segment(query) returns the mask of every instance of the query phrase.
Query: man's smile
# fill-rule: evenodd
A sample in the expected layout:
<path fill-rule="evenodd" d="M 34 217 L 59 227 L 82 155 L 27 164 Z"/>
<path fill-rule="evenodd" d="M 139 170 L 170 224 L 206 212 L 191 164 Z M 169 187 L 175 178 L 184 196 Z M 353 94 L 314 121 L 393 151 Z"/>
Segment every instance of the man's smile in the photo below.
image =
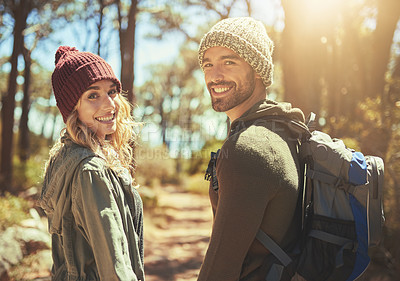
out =
<path fill-rule="evenodd" d="M 211 91 L 212 95 L 217 95 L 215 96 L 222 95 L 223 95 L 229 92 L 234 86 L 234 85 L 226 83 L 221 84 L 216 84 L 212 83 L 209 87 L 209 88 Z"/>
<path fill-rule="evenodd" d="M 231 88 L 232 87 L 215 87 L 213 88 L 214 92 L 219 93 L 221 93 L 229 91 Z"/>

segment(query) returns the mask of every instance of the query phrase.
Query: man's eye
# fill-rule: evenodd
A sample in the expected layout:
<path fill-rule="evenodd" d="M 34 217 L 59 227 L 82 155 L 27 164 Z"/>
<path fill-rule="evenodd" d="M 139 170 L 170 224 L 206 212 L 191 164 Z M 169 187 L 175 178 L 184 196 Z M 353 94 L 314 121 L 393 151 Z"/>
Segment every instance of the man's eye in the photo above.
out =
<path fill-rule="evenodd" d="M 88 95 L 88 99 L 96 99 L 97 98 L 97 94 L 96 93 L 92 93 Z"/>
<path fill-rule="evenodd" d="M 211 63 L 207 63 L 203 65 L 203 68 L 210 67 L 213 65 Z"/>
<path fill-rule="evenodd" d="M 232 61 L 226 61 L 225 64 L 227 65 L 231 65 L 235 63 Z"/>

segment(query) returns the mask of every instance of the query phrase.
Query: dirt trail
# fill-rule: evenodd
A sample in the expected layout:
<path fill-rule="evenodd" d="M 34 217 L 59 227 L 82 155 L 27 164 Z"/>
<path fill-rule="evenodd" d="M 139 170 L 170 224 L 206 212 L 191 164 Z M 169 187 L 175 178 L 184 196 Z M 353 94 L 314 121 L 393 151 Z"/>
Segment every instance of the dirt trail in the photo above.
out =
<path fill-rule="evenodd" d="M 176 187 L 172 186 L 167 186 L 157 191 L 160 209 L 155 213 L 145 218 L 145 269 L 147 281 L 160 281 L 197 280 L 197 276 L 207 247 L 212 224 L 212 214 L 209 201 L 207 196 L 178 191 Z"/>
<path fill-rule="evenodd" d="M 212 214 L 209 201 L 208 196 L 179 191 L 179 187 L 173 186 L 167 186 L 165 187 L 158 187 L 156 191 L 158 199 L 158 207 L 153 210 L 145 210 L 144 219 L 144 229 L 145 265 L 146 281 L 162 281 L 197 280 L 197 276 L 207 247 L 212 225 Z M 50 281 L 49 272 L 52 263 L 50 250 L 41 251 L 27 264 L 22 264 L 17 266 L 18 276 L 24 275 L 20 278 L 10 278 L 14 281 L 30 280 L 39 281 Z"/>

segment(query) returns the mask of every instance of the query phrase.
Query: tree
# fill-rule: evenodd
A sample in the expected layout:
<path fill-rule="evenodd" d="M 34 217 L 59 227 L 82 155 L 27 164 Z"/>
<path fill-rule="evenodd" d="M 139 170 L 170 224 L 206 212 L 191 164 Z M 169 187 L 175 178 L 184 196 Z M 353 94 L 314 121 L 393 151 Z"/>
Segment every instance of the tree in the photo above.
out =
<path fill-rule="evenodd" d="M 123 6 L 123 2 L 121 0 L 117 0 L 118 14 L 118 27 L 120 42 L 121 68 L 121 83 L 124 90 L 127 91 L 128 99 L 133 105 L 135 102 L 134 87 L 134 60 L 135 42 L 136 22 L 136 18 L 138 11 L 138 0 L 131 0 L 131 2 L 128 9 L 128 13 L 124 16 Z"/>
<path fill-rule="evenodd" d="M 399 126 L 400 122 L 400 56 L 398 55 L 388 82 L 388 98 L 385 106 L 389 117 L 391 118 L 385 118 L 385 122 L 382 122 L 382 126 L 389 128 L 397 128 L 391 130 L 389 145 L 385 161 L 385 169 L 389 177 L 384 178 L 387 185 L 385 205 L 387 213 L 387 225 L 390 225 L 392 229 L 397 231 L 392 231 L 389 235 L 389 247 L 392 246 L 393 251 L 395 258 L 400 257 L 400 247 L 398 247 L 398 234 L 400 231 L 400 151 L 400 130 Z"/>
<path fill-rule="evenodd" d="M 313 111 L 319 113 L 321 106 L 320 78 L 326 76 L 327 74 L 324 64 L 330 64 L 327 60 L 327 44 L 331 44 L 332 37 L 328 36 L 332 34 L 333 24 L 337 21 L 336 16 L 338 13 L 337 6 L 329 7 L 326 5 L 326 1 L 313 1 L 303 0 L 297 1 L 283 0 L 282 4 L 285 14 L 285 28 L 282 34 L 282 45 L 278 46 L 284 75 L 285 100 L 291 102 L 294 106 L 299 107 L 306 113 Z M 336 69 L 332 63 L 326 69 Z M 321 38 L 325 38 L 325 42 L 321 42 Z"/>
<path fill-rule="evenodd" d="M 32 64 L 30 51 L 24 47 L 23 52 L 23 56 L 25 64 L 24 77 L 23 98 L 21 107 L 22 109 L 22 113 L 20 118 L 19 129 L 19 157 L 22 163 L 24 163 L 28 160 L 30 153 L 30 142 L 29 140 L 30 134 L 28 126 L 28 117 L 30 109 L 31 104 L 30 97 L 30 90 L 31 68 Z"/>
<path fill-rule="evenodd" d="M 374 51 L 371 63 L 371 73 L 369 81 L 371 81 L 368 88 L 369 89 L 368 94 L 369 97 L 378 97 L 383 95 L 385 84 L 385 73 L 387 73 L 392 43 L 395 30 L 400 17 L 400 1 L 394 0 L 386 0 L 384 1 L 377 1 L 377 12 L 376 27 L 373 38 L 372 46 Z"/>
<path fill-rule="evenodd" d="M 23 53 L 24 39 L 23 31 L 25 30 L 27 24 L 26 22 L 28 15 L 32 8 L 32 2 L 27 0 L 15 1 L 17 0 L 10 0 L 6 2 L 5 7 L 15 20 L 14 24 L 13 37 L 14 41 L 12 54 L 10 58 L 11 70 L 9 76 L 7 93 L 2 98 L 2 107 L 1 111 L 2 123 L 2 139 L 1 156 L 0 179 L 0 191 L 3 195 L 6 190 L 12 191 L 12 179 L 13 171 L 12 158 L 13 154 L 14 122 L 15 97 L 17 89 L 18 63 L 18 57 Z"/>
<path fill-rule="evenodd" d="M 190 156 L 193 150 L 199 148 L 196 142 L 204 138 L 201 117 L 209 107 L 209 98 L 204 95 L 204 87 L 202 83 L 196 79 L 196 72 L 199 72 L 196 51 L 192 49 L 185 44 L 182 48 L 179 57 L 174 61 L 173 65 L 160 65 L 152 66 L 152 79 L 147 81 L 145 84 L 138 88 L 138 102 L 143 106 L 142 115 L 142 119 L 145 124 L 151 123 L 155 124 L 160 128 L 160 132 L 163 145 L 167 147 L 169 152 L 175 156 L 176 160 L 176 170 L 178 175 L 181 171 L 181 159 L 183 155 Z"/>
<path fill-rule="evenodd" d="M 306 113 L 313 111 L 326 118 L 357 118 L 356 108 L 359 102 L 368 97 L 383 96 L 385 72 L 388 68 L 390 52 L 394 32 L 400 13 L 399 1 L 374 1 L 343 1 L 315 1 L 303 0 L 297 1 L 285 0 L 281 2 L 285 12 L 285 28 L 282 35 L 282 46 L 279 45 L 284 76 L 285 99 L 302 109 Z M 369 26 L 365 23 L 376 20 L 376 28 Z"/>
<path fill-rule="evenodd" d="M 33 20 L 28 26 L 27 21 L 30 14 L 36 12 L 37 16 L 42 11 L 50 7 L 51 11 L 49 14 L 53 16 L 53 14 L 61 4 L 69 4 L 69 1 L 31 0 L 3 0 L 0 16 L 8 15 L 14 20 L 13 25 L 13 50 L 9 61 L 11 65 L 11 70 L 8 77 L 7 90 L 2 97 L 1 120 L 2 124 L 1 133 L 2 138 L 1 149 L 0 184 L 0 193 L 7 191 L 12 191 L 13 165 L 13 158 L 14 128 L 15 124 L 14 111 L 16 106 L 15 97 L 18 89 L 17 84 L 17 78 L 19 74 L 18 67 L 21 56 L 25 63 L 24 86 L 23 90 L 24 96 L 22 110 L 22 117 L 20 125 L 22 135 L 20 139 L 20 145 L 25 148 L 29 147 L 28 142 L 29 141 L 27 127 L 30 104 L 29 98 L 30 79 L 31 52 L 35 47 L 38 40 L 48 35 L 51 31 L 50 23 L 53 21 L 43 21 L 40 25 Z M 25 44 L 25 38 L 34 32 L 36 37 L 30 49 Z M 25 151 L 21 157 L 25 159 L 28 154 Z"/>

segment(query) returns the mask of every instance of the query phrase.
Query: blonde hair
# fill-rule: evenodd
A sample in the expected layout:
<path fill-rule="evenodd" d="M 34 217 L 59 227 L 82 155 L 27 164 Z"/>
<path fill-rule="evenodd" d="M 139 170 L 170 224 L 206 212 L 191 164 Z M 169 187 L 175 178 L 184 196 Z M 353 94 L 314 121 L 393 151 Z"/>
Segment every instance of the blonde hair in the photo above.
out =
<path fill-rule="evenodd" d="M 80 100 L 66 120 L 66 126 L 61 132 L 61 137 L 55 144 L 50 151 L 50 158 L 48 163 L 55 157 L 64 145 L 62 139 L 67 138 L 79 145 L 86 147 L 105 159 L 108 166 L 117 171 L 125 167 L 131 174 L 133 176 L 135 168 L 135 162 L 133 156 L 133 151 L 136 144 L 136 135 L 134 128 L 137 124 L 134 120 L 131 114 L 132 106 L 125 97 L 118 93 L 118 96 L 114 99 L 118 113 L 116 116 L 116 129 L 114 133 L 110 135 L 108 140 L 101 140 L 89 127 L 79 120 L 77 109 L 80 104 Z M 47 170 L 47 164 L 45 170 Z"/>

